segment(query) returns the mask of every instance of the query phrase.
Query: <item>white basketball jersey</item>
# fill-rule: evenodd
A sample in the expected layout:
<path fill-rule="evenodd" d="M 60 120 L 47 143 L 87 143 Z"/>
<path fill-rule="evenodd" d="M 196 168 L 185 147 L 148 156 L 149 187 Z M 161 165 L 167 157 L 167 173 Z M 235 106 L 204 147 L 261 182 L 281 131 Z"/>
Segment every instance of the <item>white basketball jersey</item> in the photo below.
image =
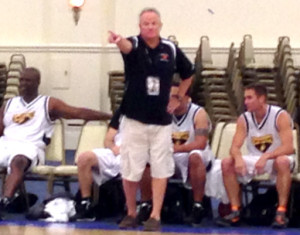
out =
<path fill-rule="evenodd" d="M 250 112 L 245 112 L 243 115 L 245 119 L 247 128 L 247 135 L 246 139 L 247 143 L 247 147 L 249 154 L 254 155 L 260 155 L 265 152 L 269 152 L 272 151 L 281 145 L 281 140 L 278 131 L 277 124 L 276 126 L 277 119 L 280 113 L 284 111 L 281 107 L 270 105 L 268 105 L 266 114 L 262 121 L 258 125 L 254 114 Z M 291 124 L 292 126 L 292 119 Z"/>
<path fill-rule="evenodd" d="M 179 119 L 174 115 L 173 114 L 172 129 L 172 140 L 174 144 L 179 144 L 179 145 L 183 144 L 187 144 L 195 140 L 195 130 L 194 121 L 195 115 L 203 108 L 195 104 L 191 103 L 190 102 L 188 109 L 187 113 L 186 113 L 181 117 Z M 211 123 L 209 119 L 209 132 L 211 129 Z"/>
<path fill-rule="evenodd" d="M 22 142 L 26 141 L 34 144 L 39 148 L 44 149 L 46 145 L 44 140 L 47 138 L 51 138 L 53 132 L 54 122 L 50 120 L 48 109 L 48 105 L 50 97 L 40 95 L 29 103 L 26 103 L 24 99 L 20 96 L 15 97 L 9 100 L 8 101 L 5 107 L 3 121 L 5 127 L 4 132 L 3 138 L 7 140 L 22 141 Z"/>

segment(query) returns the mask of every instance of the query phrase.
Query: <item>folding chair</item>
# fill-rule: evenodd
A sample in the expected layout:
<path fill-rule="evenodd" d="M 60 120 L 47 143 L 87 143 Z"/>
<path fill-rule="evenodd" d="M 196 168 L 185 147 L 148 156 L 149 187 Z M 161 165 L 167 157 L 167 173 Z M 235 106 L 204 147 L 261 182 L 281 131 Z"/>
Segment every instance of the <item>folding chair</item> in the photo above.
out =
<path fill-rule="evenodd" d="M 51 187 L 52 177 L 53 171 L 57 165 L 65 165 L 66 163 L 65 157 L 64 142 L 64 132 L 63 121 L 60 119 L 58 119 L 55 124 L 54 129 L 53 135 L 52 135 L 50 144 L 46 147 L 46 161 L 44 165 L 39 165 L 35 166 L 32 170 L 25 175 L 24 182 L 25 180 L 32 181 L 41 181 L 46 180 L 48 185 L 47 186 L 47 190 L 50 195 L 51 193 Z"/>
<path fill-rule="evenodd" d="M 27 206 L 27 210 L 29 207 L 29 201 L 27 197 L 26 189 L 25 185 L 25 181 L 47 181 L 48 185 L 48 193 L 49 191 L 49 186 L 51 179 L 52 172 L 55 167 L 53 164 L 65 164 L 64 138 L 64 133 L 62 120 L 58 119 L 55 124 L 53 133 L 50 144 L 47 146 L 46 151 L 45 157 L 46 162 L 44 165 L 40 165 L 33 167 L 31 171 L 26 173 L 24 177 L 23 181 L 20 186 L 20 191 L 25 197 L 25 202 Z M 7 172 L 5 168 L 1 168 L 0 173 L 2 180 L 2 191 L 3 193 L 5 180 Z"/>
<path fill-rule="evenodd" d="M 107 123 L 99 121 L 89 121 L 84 123 L 81 132 L 77 149 L 75 155 L 74 165 L 64 165 L 58 166 L 53 169 L 52 176 L 49 187 L 49 191 L 53 194 L 54 183 L 59 181 L 64 183 L 66 191 L 70 191 L 69 184 L 71 182 L 77 181 L 78 169 L 76 165 L 77 160 L 80 153 L 91 150 L 95 148 L 100 148 L 104 147 L 104 140 L 107 130 Z M 95 197 L 98 195 L 94 195 Z"/>

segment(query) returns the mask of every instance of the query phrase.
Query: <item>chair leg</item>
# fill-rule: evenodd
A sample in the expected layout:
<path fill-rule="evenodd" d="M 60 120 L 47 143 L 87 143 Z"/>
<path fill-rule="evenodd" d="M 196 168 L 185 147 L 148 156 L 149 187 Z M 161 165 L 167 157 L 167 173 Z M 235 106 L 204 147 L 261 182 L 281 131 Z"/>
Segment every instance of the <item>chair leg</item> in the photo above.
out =
<path fill-rule="evenodd" d="M 4 191 L 6 178 L 7 174 L 6 173 L 2 173 L 4 174 L 1 174 L 1 179 L 2 183 L 1 190 L 1 195 L 3 195 Z"/>
<path fill-rule="evenodd" d="M 26 189 L 25 182 L 23 181 L 20 186 L 21 195 L 22 193 L 24 196 L 26 208 L 26 211 L 30 210 L 28 209 L 30 208 L 28 195 Z"/>
<path fill-rule="evenodd" d="M 290 218 L 291 219 L 293 215 L 294 207 L 295 203 L 294 205 L 295 200 L 294 200 L 296 188 L 297 187 L 296 183 L 292 182 L 291 187 L 290 193 L 290 197 L 288 209 L 288 218 Z"/>
<path fill-rule="evenodd" d="M 92 188 L 93 186 L 92 192 L 93 190 L 93 205 L 96 205 L 99 201 L 99 186 L 95 183 L 93 183 L 93 184 Z"/>
<path fill-rule="evenodd" d="M 70 188 L 70 181 L 69 183 L 68 179 L 67 179 L 63 181 L 63 186 L 64 184 L 65 191 L 70 192 L 71 191 Z"/>
<path fill-rule="evenodd" d="M 47 187 L 49 196 L 53 194 L 54 188 L 54 178 L 53 174 L 51 174 L 48 176 Z"/>

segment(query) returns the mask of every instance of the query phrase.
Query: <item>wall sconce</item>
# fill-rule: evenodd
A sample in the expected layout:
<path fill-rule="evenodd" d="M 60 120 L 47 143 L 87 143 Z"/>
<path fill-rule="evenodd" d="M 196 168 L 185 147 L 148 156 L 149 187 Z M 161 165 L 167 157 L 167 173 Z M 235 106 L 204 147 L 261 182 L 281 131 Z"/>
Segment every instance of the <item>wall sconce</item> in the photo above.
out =
<path fill-rule="evenodd" d="M 84 5 L 85 1 L 86 0 L 69 0 L 69 3 L 72 8 L 73 13 L 73 17 L 76 25 L 77 25 L 79 20 L 81 8 Z"/>

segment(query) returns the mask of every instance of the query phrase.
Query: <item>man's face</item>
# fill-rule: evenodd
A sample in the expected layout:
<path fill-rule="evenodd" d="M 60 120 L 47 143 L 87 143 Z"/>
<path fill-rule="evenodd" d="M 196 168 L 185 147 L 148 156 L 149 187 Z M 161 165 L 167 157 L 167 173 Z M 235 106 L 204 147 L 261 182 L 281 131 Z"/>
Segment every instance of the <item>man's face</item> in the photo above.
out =
<path fill-rule="evenodd" d="M 147 40 L 147 39 L 151 39 L 159 37 L 160 32 L 162 24 L 160 20 L 160 17 L 154 12 L 144 12 L 140 17 L 140 21 L 139 25 L 140 29 L 140 33 L 143 38 Z"/>
<path fill-rule="evenodd" d="M 20 83 L 19 90 L 21 96 L 22 96 L 34 93 L 37 91 L 39 84 L 38 78 L 35 76 L 34 75 L 31 71 L 27 71 L 25 70 L 21 75 L 20 79 Z"/>
<path fill-rule="evenodd" d="M 255 90 L 251 89 L 246 89 L 244 93 L 244 103 L 247 109 L 247 111 L 253 112 L 260 108 L 265 102 L 265 97 L 263 96 L 258 96 L 255 92 Z"/>

